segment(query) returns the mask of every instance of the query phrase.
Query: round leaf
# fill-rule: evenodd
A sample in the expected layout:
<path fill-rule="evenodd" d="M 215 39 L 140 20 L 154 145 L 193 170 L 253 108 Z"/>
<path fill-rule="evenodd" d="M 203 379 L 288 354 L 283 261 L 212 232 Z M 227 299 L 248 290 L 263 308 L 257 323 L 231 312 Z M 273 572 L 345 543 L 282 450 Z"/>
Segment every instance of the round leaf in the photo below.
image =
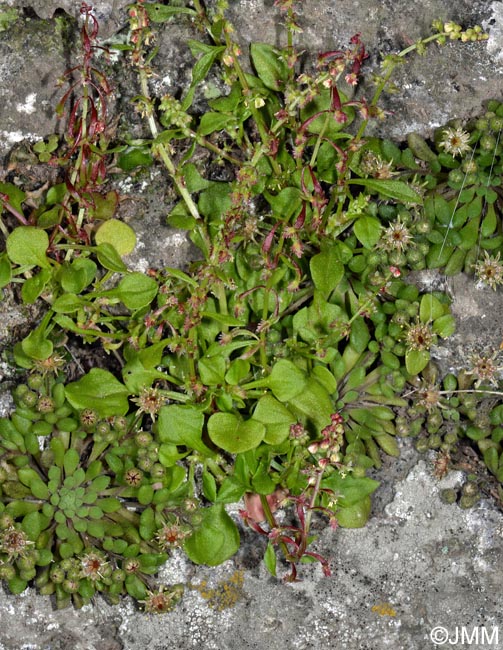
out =
<path fill-rule="evenodd" d="M 430 353 L 426 350 L 409 350 L 406 352 L 405 359 L 407 372 L 408 372 L 412 375 L 417 375 L 425 368 L 428 363 L 430 358 Z"/>
<path fill-rule="evenodd" d="M 50 268 L 50 264 L 45 252 L 49 246 L 49 237 L 45 231 L 34 227 L 26 226 L 19 226 L 8 236 L 6 244 L 7 253 L 11 261 L 19 265 L 38 266 L 45 268 Z"/>
<path fill-rule="evenodd" d="M 136 243 L 136 236 L 134 230 L 128 225 L 123 222 L 116 219 L 109 219 L 100 226 L 96 232 L 95 236 L 95 240 L 98 245 L 107 243 L 112 245 L 121 256 L 129 254 L 134 250 Z"/>
<path fill-rule="evenodd" d="M 235 415 L 231 413 L 215 413 L 208 419 L 208 433 L 212 442 L 222 449 L 231 453 L 237 453 L 244 452 L 257 447 L 263 439 L 266 432 L 266 428 L 262 423 L 255 420 L 251 420 L 243 421 Z"/>
<path fill-rule="evenodd" d="M 109 372 L 99 368 L 94 368 L 79 380 L 68 384 L 65 388 L 65 393 L 68 400 L 73 407 L 77 409 L 91 408 L 98 412 L 99 417 L 109 417 L 115 415 L 124 415 L 129 409 L 128 398 L 129 390 Z"/>
<path fill-rule="evenodd" d="M 184 548 L 186 553 L 190 560 L 197 564 L 206 564 L 210 566 L 215 566 L 222 563 L 236 553 L 239 548 L 240 542 L 239 533 L 233 521 L 227 513 L 222 505 L 216 505 L 205 510 L 200 527 L 185 541 Z"/>

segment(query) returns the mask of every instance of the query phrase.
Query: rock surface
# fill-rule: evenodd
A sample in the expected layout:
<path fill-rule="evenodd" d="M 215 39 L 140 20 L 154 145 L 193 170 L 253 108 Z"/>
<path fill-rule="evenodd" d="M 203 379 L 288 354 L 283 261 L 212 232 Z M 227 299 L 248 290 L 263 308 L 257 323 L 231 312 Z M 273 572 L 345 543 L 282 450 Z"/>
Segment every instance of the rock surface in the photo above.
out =
<path fill-rule="evenodd" d="M 374 516 L 363 530 L 324 531 L 316 549 L 330 557 L 334 568 L 333 578 L 323 578 L 318 568 L 304 566 L 302 582 L 291 585 L 270 578 L 257 560 L 261 550 L 255 538 L 246 542 L 238 557 L 217 569 L 194 568 L 175 554 L 163 573 L 164 582 L 208 583 L 205 600 L 198 589 L 190 590 L 174 613 L 155 618 L 137 612 L 128 600 L 112 608 L 101 600 L 79 611 L 53 611 L 50 601 L 31 592 L 15 597 L 3 593 L 0 600 L 0 650 L 136 650 L 151 649 L 262 650 L 275 646 L 303 650 L 333 648 L 339 650 L 422 650 L 435 647 L 429 633 L 438 626 L 435 639 L 453 647 L 503 648 L 503 631 L 501 609 L 503 542 L 503 518 L 492 502 L 484 501 L 468 512 L 441 502 L 439 489 L 460 484 L 465 479 L 461 473 L 450 473 L 441 484 L 432 474 L 432 459 L 421 458 L 404 442 L 401 460 L 388 464 L 378 477 L 383 483 L 374 503 Z M 344 46 L 353 34 L 360 31 L 371 55 L 367 66 L 376 69 L 379 53 L 395 52 L 424 36 L 435 18 L 452 19 L 467 26 L 478 22 L 491 33 L 487 42 L 462 46 L 457 43 L 430 48 L 427 58 L 413 57 L 395 77 L 402 92 L 385 100 L 391 115 L 378 129 L 397 140 L 414 130 L 429 136 L 434 128 L 455 117 L 466 119 L 481 111 L 484 100 L 500 96 L 503 68 L 503 3 L 479 0 L 450 3 L 432 0 L 422 2 L 351 0 L 304 0 L 302 7 L 302 47 L 310 53 Z M 12 147 L 27 140 L 32 142 L 61 130 L 52 110 L 62 94 L 55 82 L 74 61 L 79 2 L 75 0 L 5 0 L 0 8 L 17 8 L 19 20 L 6 25 L 0 35 L 0 157 L 12 159 Z M 158 265 L 181 266 L 192 252 L 184 237 L 164 225 L 166 194 L 162 179 L 151 178 L 139 187 L 133 182 L 123 191 L 137 206 L 124 214 L 138 231 L 140 243 L 131 264 L 140 269 Z M 449 368 L 460 364 L 472 347 L 493 349 L 501 342 L 502 293 L 478 288 L 461 276 L 451 283 L 459 332 L 440 356 Z M 185 41 L 195 36 L 189 24 L 162 25 L 153 86 L 158 96 L 168 92 L 178 95 L 189 83 L 192 58 Z M 235 0 L 230 9 L 243 50 L 251 40 L 279 43 L 280 31 L 272 0 Z M 119 41 L 126 22 L 124 0 L 98 0 L 94 3 L 104 38 Z M 140 128 L 128 102 L 139 90 L 112 65 L 119 110 L 129 117 L 132 131 Z M 13 306 L 12 326 L 22 324 L 22 318 Z M 228 581 L 227 597 L 221 581 Z"/>

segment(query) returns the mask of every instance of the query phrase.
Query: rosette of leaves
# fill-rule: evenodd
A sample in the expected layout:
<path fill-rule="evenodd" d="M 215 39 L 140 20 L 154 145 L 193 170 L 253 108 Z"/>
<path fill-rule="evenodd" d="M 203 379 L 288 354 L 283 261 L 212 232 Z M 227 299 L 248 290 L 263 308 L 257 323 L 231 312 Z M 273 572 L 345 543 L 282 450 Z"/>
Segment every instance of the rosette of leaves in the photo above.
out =
<path fill-rule="evenodd" d="M 192 531 L 190 516 L 182 504 L 187 492 L 176 493 L 185 476 L 158 463 L 157 446 L 148 432 L 138 431 L 134 422 L 124 416 L 128 409 L 128 390 L 107 371 L 94 370 L 77 382 L 67 384 L 37 375 L 32 376 L 15 390 L 16 409 L 9 417 L 0 419 L 1 486 L 0 519 L 0 537 L 1 575 L 15 594 L 23 591 L 32 580 L 44 595 L 55 594 L 58 606 L 63 607 L 72 602 L 77 606 L 88 603 L 96 592 L 105 594 L 115 603 L 122 594 L 128 594 L 139 600 L 145 600 L 154 584 L 152 577 L 166 558 L 170 540 L 175 546 L 176 538 L 161 541 L 157 534 L 166 528 L 172 520 L 183 523 L 184 537 Z M 146 507 L 155 503 L 156 519 L 145 516 Z"/>

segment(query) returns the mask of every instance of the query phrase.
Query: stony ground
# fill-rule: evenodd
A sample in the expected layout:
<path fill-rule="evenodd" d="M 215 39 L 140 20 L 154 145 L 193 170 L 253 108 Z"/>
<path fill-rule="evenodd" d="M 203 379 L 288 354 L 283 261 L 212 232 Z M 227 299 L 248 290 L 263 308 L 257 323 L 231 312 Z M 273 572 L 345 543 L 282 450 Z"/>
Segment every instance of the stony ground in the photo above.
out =
<path fill-rule="evenodd" d="M 163 573 L 166 583 L 181 582 L 192 587 L 175 613 L 152 619 L 136 611 L 128 600 L 113 609 L 101 600 L 79 611 L 53 611 L 51 602 L 30 592 L 16 598 L 2 593 L 0 600 L 0 650 L 163 650 L 167 649 L 264 650 L 275 646 L 303 650 L 333 648 L 339 650 L 426 650 L 442 643 L 455 648 L 503 648 L 503 615 L 501 610 L 503 543 L 503 518 L 497 504 L 488 497 L 470 511 L 444 504 L 439 497 L 441 488 L 461 485 L 467 472 L 452 472 L 440 482 L 433 474 L 433 456 L 419 456 L 405 440 L 400 460 L 387 463 L 377 478 L 383 482 L 375 500 L 373 518 L 363 530 L 325 531 L 319 539 L 318 550 L 330 557 L 335 569 L 333 578 L 325 579 L 317 568 L 306 566 L 301 583 L 290 585 L 269 578 L 257 559 L 262 551 L 255 538 L 246 539 L 240 555 L 216 570 L 196 569 L 175 554 Z M 378 54 L 396 51 L 427 33 L 433 18 L 453 19 L 466 25 L 479 23 L 491 32 L 488 42 L 462 47 L 433 48 L 426 59 L 413 58 L 396 78 L 403 91 L 389 100 L 390 117 L 382 127 L 390 137 L 401 139 L 411 130 L 427 134 L 453 117 L 468 118 L 478 113 L 487 98 L 501 98 L 503 68 L 503 3 L 462 0 L 450 3 L 432 0 L 411 4 L 401 0 L 303 0 L 303 48 L 314 52 L 342 46 L 354 32 L 361 32 L 372 56 L 368 66 L 376 65 Z M 6 0 L 0 4 L 0 99 L 0 150 L 5 174 L 14 163 L 19 173 L 33 173 L 25 144 L 60 130 L 52 110 L 61 93 L 54 84 L 74 57 L 76 0 Z M 162 264 L 181 265 L 192 252 L 184 236 L 162 224 L 170 191 L 162 177 L 155 176 L 140 183 L 125 183 L 121 191 L 126 198 L 123 216 L 138 230 L 140 244 L 130 264 L 139 269 Z M 478 287 L 462 275 L 448 282 L 459 330 L 446 347 L 437 351 L 437 358 L 447 368 L 458 367 L 473 348 L 495 349 L 502 341 L 503 294 Z M 191 57 L 184 42 L 192 36 L 189 26 L 167 25 L 160 34 L 154 86 L 159 94 L 178 91 L 189 82 Z M 271 0 L 234 0 L 231 11 L 243 49 L 254 39 L 278 43 L 279 32 Z M 119 40 L 125 22 L 124 0 L 100 0 L 94 3 L 107 38 Z M 120 129 L 139 129 L 128 102 L 138 91 L 125 76 L 115 78 Z M 0 308 L 0 346 L 26 322 L 27 314 L 5 299 Z M 17 7 L 20 19 L 13 28 L 1 21 L 2 12 Z M 5 389 L 12 379 L 5 364 L 0 366 Z M 8 408 L 8 396 L 4 392 L 0 405 Z M 424 277 L 425 283 L 440 279 Z"/>

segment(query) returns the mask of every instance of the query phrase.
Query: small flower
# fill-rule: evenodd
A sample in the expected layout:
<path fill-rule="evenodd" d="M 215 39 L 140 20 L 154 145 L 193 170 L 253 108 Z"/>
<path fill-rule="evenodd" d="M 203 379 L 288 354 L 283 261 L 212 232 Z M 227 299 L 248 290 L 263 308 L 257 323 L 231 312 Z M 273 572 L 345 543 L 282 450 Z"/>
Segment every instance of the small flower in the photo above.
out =
<path fill-rule="evenodd" d="M 453 156 L 462 155 L 471 150 L 469 143 L 470 138 L 470 134 L 459 127 L 457 128 L 446 128 L 443 132 L 443 137 L 439 144 L 445 151 Z"/>
<path fill-rule="evenodd" d="M 414 324 L 410 324 L 408 327 L 405 338 L 407 347 L 411 350 L 428 350 L 435 341 L 435 336 L 433 333 L 429 324 L 423 323 L 418 321 Z"/>
<path fill-rule="evenodd" d="M 475 273 L 478 279 L 485 284 L 496 290 L 498 284 L 503 284 L 503 265 L 500 261 L 500 252 L 498 252 L 496 256 L 491 256 L 484 250 L 484 259 L 476 263 L 475 268 Z"/>
<path fill-rule="evenodd" d="M 131 400 L 138 405 L 138 413 L 147 413 L 154 421 L 161 408 L 165 403 L 166 401 L 157 388 L 145 388 L 140 393 L 138 397 Z"/>

